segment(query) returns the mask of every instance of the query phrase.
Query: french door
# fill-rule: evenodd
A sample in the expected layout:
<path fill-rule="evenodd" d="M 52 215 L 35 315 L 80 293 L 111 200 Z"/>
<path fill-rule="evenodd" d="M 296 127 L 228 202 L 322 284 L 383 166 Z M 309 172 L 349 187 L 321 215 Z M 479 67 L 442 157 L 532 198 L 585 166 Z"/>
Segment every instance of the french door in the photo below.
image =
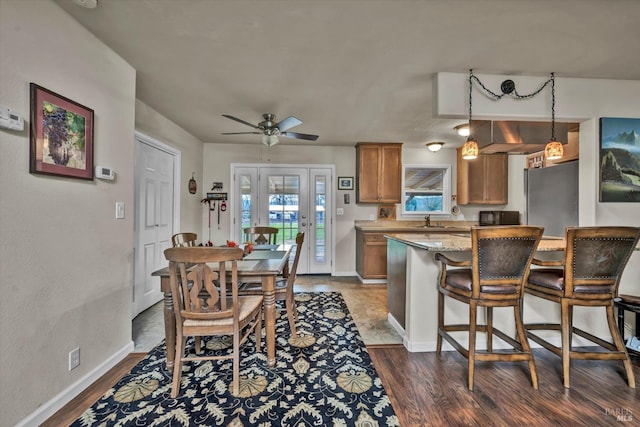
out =
<path fill-rule="evenodd" d="M 305 241 L 298 265 L 298 274 L 316 274 L 331 273 L 332 263 L 332 192 L 333 166 L 315 165 L 263 165 L 237 166 L 233 165 L 232 170 L 234 189 L 232 196 L 233 212 L 233 236 L 235 241 L 242 241 L 244 228 L 252 226 L 265 225 L 279 228 L 277 243 L 295 244 L 296 233 L 300 231 L 305 233 Z"/>

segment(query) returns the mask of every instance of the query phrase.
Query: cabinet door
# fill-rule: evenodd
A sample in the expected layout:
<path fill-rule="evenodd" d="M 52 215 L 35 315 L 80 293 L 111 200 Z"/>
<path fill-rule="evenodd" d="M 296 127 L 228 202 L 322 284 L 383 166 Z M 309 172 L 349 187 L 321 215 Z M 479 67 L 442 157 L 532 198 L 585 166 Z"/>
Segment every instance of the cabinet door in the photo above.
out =
<path fill-rule="evenodd" d="M 471 160 L 465 160 L 461 158 L 460 149 L 458 149 L 457 170 L 457 189 L 458 204 L 462 205 L 469 204 L 507 204 L 508 200 L 508 159 L 506 154 L 493 154 L 479 155 L 478 158 Z"/>
<path fill-rule="evenodd" d="M 392 146 L 381 146 L 381 157 L 379 179 L 379 201 L 385 203 L 400 203 L 401 199 L 401 180 L 402 170 L 401 145 L 394 145 Z"/>
<path fill-rule="evenodd" d="M 507 174 L 508 168 L 508 159 L 506 154 L 494 154 L 484 156 L 485 180 L 485 187 L 484 204 L 507 204 L 508 200 L 508 178 Z"/>
<path fill-rule="evenodd" d="M 466 182 L 467 190 L 467 203 L 472 204 L 483 204 L 486 199 L 486 184 L 485 180 L 486 168 L 485 156 L 481 155 L 472 160 L 462 160 L 463 162 L 467 162 L 468 174 Z"/>
<path fill-rule="evenodd" d="M 378 146 L 374 145 L 357 145 L 357 163 L 356 202 L 361 203 L 378 203 L 378 175 L 380 167 L 380 151 Z"/>
<path fill-rule="evenodd" d="M 387 243 L 383 233 L 379 233 L 371 234 L 367 233 L 364 237 L 364 272 L 363 277 L 369 279 L 379 279 L 386 278 L 387 270 Z"/>

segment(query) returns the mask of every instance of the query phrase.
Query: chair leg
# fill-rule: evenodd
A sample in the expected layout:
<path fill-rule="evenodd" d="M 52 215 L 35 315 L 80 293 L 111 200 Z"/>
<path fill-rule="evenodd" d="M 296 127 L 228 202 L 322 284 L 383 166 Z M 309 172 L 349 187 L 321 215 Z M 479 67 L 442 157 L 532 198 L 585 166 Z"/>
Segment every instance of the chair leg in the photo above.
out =
<path fill-rule="evenodd" d="M 570 357 L 572 337 L 572 308 L 566 300 L 562 298 L 561 305 L 561 328 L 562 350 L 562 369 L 564 388 L 570 388 Z"/>
<path fill-rule="evenodd" d="M 493 338 L 492 340 L 493 332 L 493 307 L 486 307 L 486 321 L 487 327 L 486 325 L 487 331 L 487 351 L 492 352 L 492 346 Z"/>
<path fill-rule="evenodd" d="M 621 338 L 618 330 L 616 326 L 613 309 L 613 305 L 606 306 L 606 311 L 608 324 L 614 343 L 616 347 L 617 351 L 622 352 L 627 356 L 623 361 L 627 377 L 628 384 L 630 388 L 635 388 L 635 379 L 633 371 L 633 367 L 624 343 Z"/>
<path fill-rule="evenodd" d="M 237 394 L 239 393 L 239 372 L 240 350 L 240 337 L 241 331 L 237 330 L 237 324 L 235 330 L 233 334 L 233 375 L 231 392 Z"/>
<path fill-rule="evenodd" d="M 292 337 L 297 337 L 296 323 L 295 325 L 296 319 L 296 314 L 295 301 L 291 298 L 286 298 L 285 303 L 286 310 L 291 332 Z"/>
<path fill-rule="evenodd" d="M 442 343 L 442 337 L 439 332 L 444 330 L 444 294 L 438 290 L 438 329 L 437 334 L 436 351 L 437 355 L 441 353 Z"/>
<path fill-rule="evenodd" d="M 196 336 L 195 338 L 194 336 L 195 346 L 195 352 L 196 354 L 200 354 L 202 349 L 201 344 L 201 338 L 200 336 Z"/>
<path fill-rule="evenodd" d="M 533 355 L 532 351 L 525 333 L 524 327 L 522 319 L 522 299 L 519 305 L 514 307 L 514 311 L 515 323 L 517 334 L 518 339 L 522 347 L 523 352 L 529 354 L 530 358 L 528 362 L 532 384 L 532 386 L 536 391 L 538 388 L 538 379 L 537 372 Z"/>
<path fill-rule="evenodd" d="M 172 386 L 171 393 L 171 398 L 176 398 L 178 394 L 180 386 L 181 374 L 184 354 L 185 344 L 186 339 L 179 331 L 176 339 L 176 343 L 174 363 L 173 376 Z"/>
<path fill-rule="evenodd" d="M 256 347 L 256 351 L 259 352 L 261 351 L 262 326 L 262 309 L 261 311 L 256 317 L 255 333 Z"/>
<path fill-rule="evenodd" d="M 476 339 L 477 319 L 477 302 L 473 300 L 470 301 L 469 318 L 469 338 L 468 361 L 468 389 L 473 392 L 474 380 L 475 356 Z"/>

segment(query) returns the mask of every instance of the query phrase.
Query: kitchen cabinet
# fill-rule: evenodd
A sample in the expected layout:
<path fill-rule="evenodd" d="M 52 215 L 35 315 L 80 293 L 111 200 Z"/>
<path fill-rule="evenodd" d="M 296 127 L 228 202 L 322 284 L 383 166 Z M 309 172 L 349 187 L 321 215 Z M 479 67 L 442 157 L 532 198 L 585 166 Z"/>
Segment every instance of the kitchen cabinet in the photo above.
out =
<path fill-rule="evenodd" d="M 458 205 L 475 204 L 493 205 L 508 204 L 508 161 L 507 154 L 502 153 L 496 154 L 480 154 L 476 159 L 470 160 L 463 160 L 461 154 L 461 147 L 457 151 L 457 201 Z"/>
<path fill-rule="evenodd" d="M 383 232 L 365 232 L 358 230 L 356 232 L 356 270 L 359 276 L 364 279 L 385 279 L 387 275 L 387 241 Z"/>
<path fill-rule="evenodd" d="M 375 283 L 383 280 L 387 278 L 387 239 L 385 235 L 396 233 L 423 235 L 426 233 L 431 234 L 445 234 L 449 233 L 464 234 L 469 234 L 469 227 L 434 227 L 426 228 L 419 226 L 402 228 L 390 226 L 389 228 L 379 228 L 374 230 L 358 227 L 356 227 L 356 271 L 358 275 L 363 283 Z"/>
<path fill-rule="evenodd" d="M 401 199 L 402 150 L 402 143 L 357 143 L 356 148 L 356 203 L 400 203 Z"/>

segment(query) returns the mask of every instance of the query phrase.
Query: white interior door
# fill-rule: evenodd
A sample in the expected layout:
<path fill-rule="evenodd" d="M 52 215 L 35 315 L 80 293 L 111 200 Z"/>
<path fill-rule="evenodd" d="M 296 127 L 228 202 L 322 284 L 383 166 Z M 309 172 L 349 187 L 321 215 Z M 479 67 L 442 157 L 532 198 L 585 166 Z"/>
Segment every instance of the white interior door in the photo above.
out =
<path fill-rule="evenodd" d="M 171 237 L 174 231 L 174 178 L 175 156 L 152 145 L 146 143 L 136 138 L 136 153 L 135 186 L 136 209 L 135 228 L 136 232 L 134 272 L 134 286 L 132 310 L 132 318 L 149 307 L 162 299 L 158 277 L 151 277 L 152 272 L 165 266 L 164 250 L 171 246 Z"/>

